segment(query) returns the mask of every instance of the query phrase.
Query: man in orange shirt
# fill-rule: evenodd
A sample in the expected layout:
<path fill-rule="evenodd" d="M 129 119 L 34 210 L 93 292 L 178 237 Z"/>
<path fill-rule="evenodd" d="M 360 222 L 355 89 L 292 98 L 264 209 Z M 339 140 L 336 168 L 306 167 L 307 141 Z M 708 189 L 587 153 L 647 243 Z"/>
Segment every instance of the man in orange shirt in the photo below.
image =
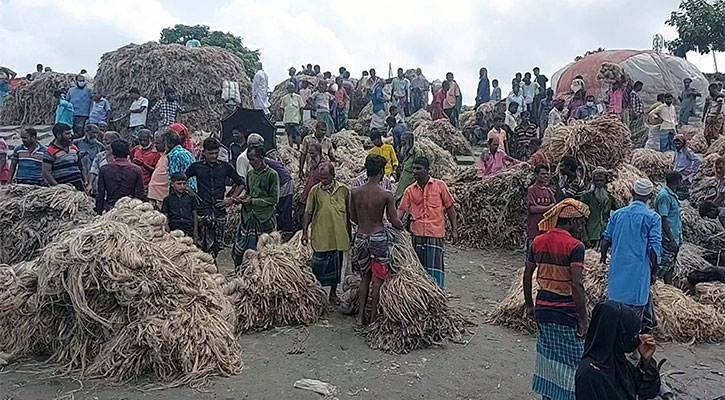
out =
<path fill-rule="evenodd" d="M 425 156 L 414 159 L 413 174 L 416 181 L 406 188 L 397 212 L 401 218 L 409 211 L 411 216 L 410 230 L 413 238 L 413 245 L 421 263 L 440 287 L 445 287 L 444 258 L 444 244 L 445 230 L 444 211 L 450 220 L 452 229 L 451 236 L 454 244 L 458 241 L 457 226 L 457 217 L 454 200 L 445 182 L 429 176 L 430 162 Z"/>

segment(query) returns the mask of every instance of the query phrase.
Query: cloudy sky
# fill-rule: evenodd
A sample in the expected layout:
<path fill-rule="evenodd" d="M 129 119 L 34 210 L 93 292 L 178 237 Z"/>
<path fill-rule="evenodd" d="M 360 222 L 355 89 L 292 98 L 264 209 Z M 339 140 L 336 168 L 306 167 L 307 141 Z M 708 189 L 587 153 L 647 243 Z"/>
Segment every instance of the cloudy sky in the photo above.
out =
<path fill-rule="evenodd" d="M 0 0 L 0 37 L 3 43 L 0 63 L 23 75 L 34 70 L 37 63 L 51 66 L 55 71 L 74 72 L 86 67 L 93 74 L 102 54 L 131 42 L 140 43 L 158 39 L 160 29 L 179 23 L 191 25 L 202 24 L 242 36 L 247 47 L 260 49 L 272 86 L 284 78 L 288 67 L 309 63 L 320 64 L 324 70 L 334 71 L 344 65 L 357 77 L 363 69 L 376 68 L 380 76 L 387 76 L 388 67 L 421 67 L 429 80 L 443 77 L 446 71 L 453 71 L 463 90 L 465 104 L 473 102 L 478 68 L 488 66 L 490 78 L 499 78 L 505 91 L 515 71 L 529 71 L 537 65 L 548 77 L 579 54 L 597 47 L 647 49 L 651 47 L 653 33 L 662 33 L 668 40 L 675 36 L 674 30 L 663 25 L 671 11 L 677 8 L 680 0 L 455 0 L 439 1 L 419 0 L 350 2 L 321 0 L 314 2 L 281 0 Z M 691 54 L 688 59 L 705 72 L 714 71 L 712 55 Z M 721 70 L 725 68 L 725 56 L 719 55 Z"/>

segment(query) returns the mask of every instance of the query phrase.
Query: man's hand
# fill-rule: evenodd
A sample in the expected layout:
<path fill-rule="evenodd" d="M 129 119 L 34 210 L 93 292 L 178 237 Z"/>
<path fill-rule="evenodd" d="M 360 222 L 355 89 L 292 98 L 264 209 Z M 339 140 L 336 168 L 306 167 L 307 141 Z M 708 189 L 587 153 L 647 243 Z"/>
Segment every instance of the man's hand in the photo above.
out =
<path fill-rule="evenodd" d="M 308 232 L 303 230 L 301 238 L 301 242 L 303 246 L 307 246 L 308 244 Z"/>
<path fill-rule="evenodd" d="M 649 334 L 643 334 L 639 336 L 640 340 L 640 344 L 638 349 L 641 356 L 641 361 L 646 362 L 650 360 L 654 354 L 656 349 L 656 341 L 653 335 Z"/>
<path fill-rule="evenodd" d="M 526 306 L 526 316 L 531 319 L 533 320 L 535 317 L 535 309 L 533 305 L 531 306 Z"/>
<path fill-rule="evenodd" d="M 455 245 L 457 244 L 459 240 L 458 233 L 455 231 L 454 230 L 451 234 L 451 242 L 454 246 Z"/>
<path fill-rule="evenodd" d="M 581 338 L 585 338 L 588 330 L 589 325 L 589 321 L 587 320 L 582 320 L 584 321 L 579 321 L 578 328 L 578 336 Z"/>
<path fill-rule="evenodd" d="M 252 199 L 250 199 L 252 198 L 247 196 L 240 199 L 239 202 L 244 205 L 246 205 L 250 204 Z"/>
<path fill-rule="evenodd" d="M 229 207 L 234 204 L 234 199 L 232 198 L 226 198 L 216 203 L 216 207 L 219 208 L 225 208 Z"/>
<path fill-rule="evenodd" d="M 144 164 L 143 160 L 136 158 L 135 157 L 132 161 L 132 163 L 139 165 L 143 165 Z"/>

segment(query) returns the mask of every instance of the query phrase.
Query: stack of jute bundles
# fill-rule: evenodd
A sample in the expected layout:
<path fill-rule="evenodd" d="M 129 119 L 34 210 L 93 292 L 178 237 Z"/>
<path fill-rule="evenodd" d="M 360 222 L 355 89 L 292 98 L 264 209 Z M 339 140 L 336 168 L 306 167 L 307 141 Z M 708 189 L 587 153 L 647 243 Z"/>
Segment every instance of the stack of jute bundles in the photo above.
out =
<path fill-rule="evenodd" d="M 60 89 L 67 89 L 75 86 L 76 74 L 51 72 L 41 74 L 34 80 L 17 88 L 10 92 L 0 113 L 0 123 L 7 125 L 46 125 L 55 123 L 55 113 L 58 102 L 54 97 L 54 91 Z"/>

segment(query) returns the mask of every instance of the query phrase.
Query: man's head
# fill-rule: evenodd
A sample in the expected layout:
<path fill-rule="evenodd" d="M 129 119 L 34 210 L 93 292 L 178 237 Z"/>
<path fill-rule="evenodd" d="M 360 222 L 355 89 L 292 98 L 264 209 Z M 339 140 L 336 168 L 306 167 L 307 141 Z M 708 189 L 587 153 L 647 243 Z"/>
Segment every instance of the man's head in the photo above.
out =
<path fill-rule="evenodd" d="M 314 134 L 317 139 L 321 139 L 326 135 L 327 131 L 327 127 L 325 123 L 326 122 L 320 121 L 318 120 L 316 124 L 315 125 L 315 132 Z"/>
<path fill-rule="evenodd" d="M 165 99 L 170 102 L 172 102 L 176 100 L 176 93 L 175 89 L 171 88 L 166 88 L 164 92 L 165 96 Z"/>
<path fill-rule="evenodd" d="M 45 66 L 44 68 L 44 72 L 52 72 L 52 68 L 48 66 Z"/>
<path fill-rule="evenodd" d="M 295 87 L 294 83 L 290 82 L 286 84 L 286 89 L 288 93 L 294 93 L 295 91 Z"/>
<path fill-rule="evenodd" d="M 80 72 L 80 74 L 87 74 L 87 70 L 85 69 L 81 69 Z"/>
<path fill-rule="evenodd" d="M 248 137 L 247 138 L 247 146 L 248 148 L 257 147 L 264 147 L 265 141 L 263 137 L 260 134 L 256 133 L 250 133 Z"/>
<path fill-rule="evenodd" d="M 342 76 L 346 70 L 346 68 L 342 66 L 341 66 L 338 71 L 339 71 L 339 75 Z"/>
<path fill-rule="evenodd" d="M 78 74 L 75 79 L 77 87 L 82 88 L 84 88 L 86 84 L 85 76 Z"/>
<path fill-rule="evenodd" d="M 376 77 L 376 70 L 373 68 L 372 67 L 369 71 L 370 77 L 372 78 Z"/>
<path fill-rule="evenodd" d="M 233 129 L 232 132 L 232 136 L 234 141 L 239 144 L 245 144 L 246 142 L 245 136 L 243 132 L 239 129 Z"/>
<path fill-rule="evenodd" d="M 493 137 L 488 140 L 489 152 L 492 155 L 497 153 L 500 145 L 499 140 L 497 137 Z"/>
<path fill-rule="evenodd" d="M 531 154 L 532 154 L 539 150 L 539 149 L 542 143 L 540 138 L 532 138 L 529 143 L 529 150 Z"/>
<path fill-rule="evenodd" d="M 111 143 L 116 140 L 120 138 L 119 134 L 117 132 L 113 131 L 109 131 L 104 134 L 102 139 L 102 143 L 104 146 L 105 150 L 110 151 L 111 149 Z"/>
<path fill-rule="evenodd" d="M 479 71 L 479 77 L 482 78 L 487 76 L 487 69 L 485 67 L 481 67 Z"/>
<path fill-rule="evenodd" d="M 553 98 L 554 94 L 554 92 L 552 88 L 548 88 L 546 91 L 546 97 L 550 102 Z"/>
<path fill-rule="evenodd" d="M 349 79 L 351 75 L 349 71 L 345 70 L 347 71 L 344 71 L 342 75 L 344 79 Z"/>
<path fill-rule="evenodd" d="M 674 191 L 676 191 L 681 187 L 683 180 L 683 178 L 680 172 L 675 171 L 671 171 L 666 175 L 665 180 L 667 186 Z"/>
<path fill-rule="evenodd" d="M 306 70 L 311 71 L 313 70 L 313 68 L 312 64 L 307 64 L 306 66 Z"/>
<path fill-rule="evenodd" d="M 664 96 L 664 103 L 668 105 L 672 105 L 673 101 L 673 95 L 669 93 L 666 93 Z"/>
<path fill-rule="evenodd" d="M 450 82 L 452 82 L 454 80 L 454 76 L 452 72 L 447 72 L 446 75 L 446 80 Z"/>
<path fill-rule="evenodd" d="M 593 107 L 595 104 L 595 97 L 592 95 L 587 95 L 586 98 L 586 105 L 589 107 Z"/>
<path fill-rule="evenodd" d="M 327 71 L 323 73 L 323 77 L 328 80 L 332 78 L 331 72 Z"/>
<path fill-rule="evenodd" d="M 523 81 L 527 84 L 529 84 L 531 81 L 531 73 L 527 72 L 524 74 Z"/>
<path fill-rule="evenodd" d="M 52 131 L 55 139 L 55 143 L 62 146 L 66 146 L 70 144 L 72 139 L 71 127 L 65 124 L 61 123 L 57 123 L 52 127 Z"/>
<path fill-rule="evenodd" d="M 654 186 L 650 180 L 646 179 L 638 179 L 634 184 L 632 192 L 633 199 L 636 200 L 641 201 L 646 203 L 652 196 L 654 188 Z"/>
<path fill-rule="evenodd" d="M 502 128 L 504 119 L 500 116 L 496 116 L 495 118 L 494 116 L 493 124 L 496 129 L 498 129 Z"/>
<path fill-rule="evenodd" d="M 582 202 L 572 199 L 565 199 L 555 205 L 545 213 L 541 221 L 538 226 L 539 230 L 544 231 L 549 231 L 554 228 L 562 229 L 570 233 L 574 238 L 581 239 L 584 237 L 586 219 L 590 213 L 588 206 Z"/>
<path fill-rule="evenodd" d="M 686 89 L 689 88 L 692 82 L 692 79 L 688 78 L 685 78 L 683 81 L 684 86 Z"/>
<path fill-rule="evenodd" d="M 105 133 L 107 130 L 108 132 L 108 123 L 104 121 L 99 121 L 97 125 L 98 125 L 99 129 L 102 133 Z"/>
<path fill-rule="evenodd" d="M 217 139 L 212 137 L 208 137 L 203 142 L 203 154 L 206 161 L 210 163 L 217 163 L 219 154 L 221 145 Z"/>
<path fill-rule="evenodd" d="M 187 179 L 186 174 L 179 172 L 173 174 L 169 177 L 171 184 L 173 190 L 175 194 L 179 194 L 183 193 L 187 191 Z"/>
<path fill-rule="evenodd" d="M 41 64 L 37 64 L 36 67 L 36 71 L 39 72 L 43 72 L 43 65 Z"/>
<path fill-rule="evenodd" d="M 66 90 L 64 89 L 57 89 L 53 91 L 53 95 L 56 99 L 60 100 L 61 99 L 65 99 L 66 95 Z"/>
<path fill-rule="evenodd" d="M 559 111 L 561 111 L 564 109 L 565 103 L 564 99 L 562 98 L 556 98 L 558 99 L 554 99 L 552 103 L 554 107 L 555 108 Z"/>
<path fill-rule="evenodd" d="M 418 157 L 414 160 L 413 167 L 413 175 L 416 180 L 420 183 L 424 183 L 428 181 L 429 177 L 430 161 L 425 157 Z"/>
<path fill-rule="evenodd" d="M 25 147 L 30 148 L 36 146 L 37 142 L 37 132 L 34 128 L 30 127 L 26 127 L 20 130 L 20 136 L 22 143 Z"/>
<path fill-rule="evenodd" d="M 363 70 L 362 73 L 362 77 L 367 77 L 369 76 L 369 72 L 367 70 Z"/>
<path fill-rule="evenodd" d="M 302 80 L 301 82 L 300 80 L 300 85 L 301 89 L 307 89 L 310 85 L 308 81 L 306 81 Z"/>
<path fill-rule="evenodd" d="M 516 102 L 512 102 L 508 104 L 508 109 L 511 114 L 515 114 L 517 113 L 519 108 L 519 104 Z M 516 85 L 514 88 L 518 88 Z"/>
<path fill-rule="evenodd" d="M 716 219 L 719 215 L 719 210 L 718 206 L 714 203 L 710 201 L 702 201 L 699 206 L 698 209 L 700 217 L 705 218 Z"/>
<path fill-rule="evenodd" d="M 334 182 L 335 176 L 335 169 L 333 164 L 328 162 L 321 162 L 318 167 L 318 176 L 323 186 L 330 186 Z"/>
<path fill-rule="evenodd" d="M 538 77 L 540 74 L 540 68 L 538 67 L 534 67 L 532 71 L 533 71 L 534 76 Z"/>
<path fill-rule="evenodd" d="M 290 67 L 288 71 L 289 76 L 294 76 L 296 73 L 296 69 L 294 67 Z"/>
<path fill-rule="evenodd" d="M 338 76 L 337 78 L 336 76 L 335 83 L 336 83 L 338 87 L 338 91 L 341 87 L 342 89 L 343 78 L 342 76 Z"/>
<path fill-rule="evenodd" d="M 164 135 L 165 145 L 166 151 L 167 153 L 177 146 L 181 144 L 181 140 L 180 135 L 169 128 Z"/>
<path fill-rule="evenodd" d="M 141 129 L 138 134 L 138 136 L 139 144 L 142 149 L 146 149 L 150 147 L 151 143 L 152 136 L 152 132 L 148 129 Z"/>
<path fill-rule="evenodd" d="M 165 141 L 164 132 L 163 132 L 159 130 L 155 133 L 153 138 L 154 144 L 156 151 L 162 153 L 166 152 L 166 145 Z"/>
<path fill-rule="evenodd" d="M 633 90 L 637 92 L 641 91 L 643 87 L 643 82 L 641 81 L 636 81 L 633 86 Z"/>
<path fill-rule="evenodd" d="M 376 130 L 375 130 L 371 132 L 369 137 L 370 137 L 371 142 L 377 147 L 381 147 L 383 144 L 382 140 L 382 136 L 380 132 Z"/>
<path fill-rule="evenodd" d="M 87 123 L 84 128 L 84 133 L 86 140 L 90 141 L 91 142 L 95 142 L 97 139 L 100 132 L 98 125 L 94 124 Z"/>
<path fill-rule="evenodd" d="M 656 100 L 658 102 L 662 102 L 663 104 L 665 97 L 665 93 L 659 93 L 658 95 L 657 93 Z"/>
<path fill-rule="evenodd" d="M 317 90 L 322 93 L 327 91 L 328 89 L 328 84 L 324 80 L 320 80 L 322 81 L 318 82 Z"/>
<path fill-rule="evenodd" d="M 129 94 L 131 98 L 135 100 L 139 98 L 140 96 L 140 92 L 138 88 L 132 88 L 129 90 Z"/>
<path fill-rule="evenodd" d="M 550 180 L 550 170 L 548 165 L 544 164 L 537 164 L 534 168 L 536 183 L 540 185 L 547 185 Z"/>
<path fill-rule="evenodd" d="M 687 143 L 685 136 L 681 134 L 677 134 L 674 138 L 673 142 L 677 150 L 679 151 L 686 147 Z"/>
<path fill-rule="evenodd" d="M 92 100 L 95 102 L 97 102 L 101 100 L 103 96 L 102 96 L 100 91 L 94 91 L 92 96 Z"/>
<path fill-rule="evenodd" d="M 412 132 L 408 130 L 401 134 L 400 141 L 401 152 L 402 154 L 406 154 L 408 149 L 410 149 L 413 147 L 415 140 L 413 132 Z"/>
<path fill-rule="evenodd" d="M 609 179 L 609 172 L 605 168 L 601 167 L 596 167 L 592 174 L 592 181 L 595 189 L 605 189 Z"/>
<path fill-rule="evenodd" d="M 397 77 L 399 78 L 403 78 L 404 76 L 404 70 L 402 68 L 398 68 L 397 71 Z"/>
<path fill-rule="evenodd" d="M 386 118 L 386 126 L 390 129 L 394 128 L 395 127 L 397 123 L 396 118 L 392 115 L 391 115 Z"/>
<path fill-rule="evenodd" d="M 398 114 L 398 107 L 394 105 L 391 105 L 389 108 L 389 114 L 392 116 L 394 116 Z"/>
<path fill-rule="evenodd" d="M 708 92 L 710 96 L 710 97 L 715 98 L 720 94 L 719 86 L 718 83 L 710 83 L 712 84 L 708 85 Z"/>
<path fill-rule="evenodd" d="M 515 95 L 518 95 L 520 90 L 520 87 L 518 83 L 516 82 L 512 82 L 512 90 Z"/>
<path fill-rule="evenodd" d="M 265 151 L 263 147 L 253 147 L 248 150 L 248 154 L 247 154 L 250 166 L 256 171 L 261 172 L 266 166 L 264 159 L 265 155 Z"/>
<path fill-rule="evenodd" d="M 565 175 L 570 176 L 575 175 L 578 168 L 578 161 L 572 156 L 563 156 L 559 164 L 559 172 Z"/>
<path fill-rule="evenodd" d="M 316 73 L 314 74 L 319 74 L 321 70 L 321 67 L 319 65 L 315 65 L 313 68 L 313 71 Z"/>
<path fill-rule="evenodd" d="M 719 158 L 715 159 L 714 166 L 714 170 L 715 176 L 719 178 L 720 179 L 724 177 L 725 177 L 725 157 L 717 157 Z"/>
<path fill-rule="evenodd" d="M 263 68 L 262 62 L 261 61 L 257 61 L 255 64 L 256 70 L 262 70 Z"/>
<path fill-rule="evenodd" d="M 448 91 L 450 88 L 450 82 L 446 80 L 442 82 L 442 88 L 444 91 Z"/>
<path fill-rule="evenodd" d="M 416 75 L 420 76 L 421 74 L 422 76 L 422 72 L 421 68 L 416 68 Z"/>
<path fill-rule="evenodd" d="M 111 148 L 111 152 L 114 158 L 118 160 L 121 159 L 127 159 L 130 152 L 129 143 L 122 139 L 117 139 L 112 141 L 110 146 Z"/>
<path fill-rule="evenodd" d="M 385 171 L 385 167 L 387 163 L 386 159 L 379 155 L 367 155 L 365 162 L 365 167 L 368 178 L 375 178 L 382 179 Z"/>
<path fill-rule="evenodd" d="M 530 112 L 526 110 L 523 110 L 521 113 L 521 120 L 520 124 L 523 124 L 524 126 L 528 125 L 530 121 L 529 122 L 530 116 Z"/>
<path fill-rule="evenodd" d="M 493 79 L 491 82 L 491 83 L 494 88 L 498 87 L 499 83 L 500 82 L 496 79 Z"/>

